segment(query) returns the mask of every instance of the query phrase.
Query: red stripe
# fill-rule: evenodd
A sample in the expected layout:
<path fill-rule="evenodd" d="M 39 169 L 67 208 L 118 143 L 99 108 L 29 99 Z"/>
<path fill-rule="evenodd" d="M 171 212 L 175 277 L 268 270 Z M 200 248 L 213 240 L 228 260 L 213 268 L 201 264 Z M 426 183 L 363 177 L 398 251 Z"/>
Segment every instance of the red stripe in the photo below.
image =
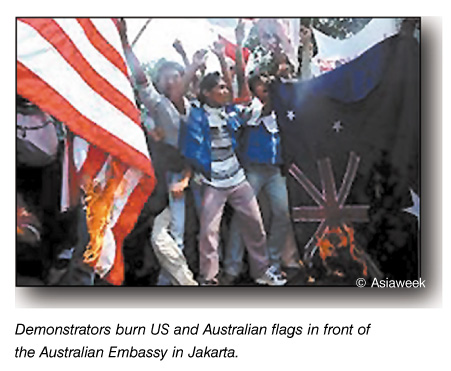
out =
<path fill-rule="evenodd" d="M 119 32 L 119 19 L 117 18 L 113 18 L 115 17 L 111 18 L 111 19 L 118 30 Z"/>
<path fill-rule="evenodd" d="M 97 29 L 90 19 L 84 18 L 77 18 L 78 23 L 80 24 L 89 40 L 90 40 L 91 44 L 125 75 L 128 79 L 129 78 L 126 65 L 123 58 L 119 52 L 105 39 Z"/>
<path fill-rule="evenodd" d="M 118 285 L 122 284 L 124 277 L 124 261 L 122 249 L 124 239 L 132 230 L 149 195 L 154 188 L 148 182 L 146 178 L 142 178 L 130 196 L 113 230 L 116 242 L 116 251 L 115 260 L 112 268 L 106 277 L 107 281 L 113 284 Z"/>
<path fill-rule="evenodd" d="M 137 124 L 140 125 L 140 115 L 138 110 L 135 105 L 131 101 L 104 78 L 95 71 L 80 52 L 76 46 L 59 25 L 53 19 L 19 19 L 24 23 L 28 24 L 32 27 L 58 51 L 67 62 L 94 91 L 126 115 Z"/>
<path fill-rule="evenodd" d="M 90 145 L 86 158 L 79 172 L 83 178 L 92 179 L 97 175 L 104 165 L 109 155 L 103 150 L 97 147 Z"/>
<path fill-rule="evenodd" d="M 17 61 L 17 94 L 18 94 L 38 105 L 42 110 L 54 116 L 59 120 L 68 126 L 70 130 L 90 143 L 104 150 L 125 163 L 140 170 L 145 174 L 149 175 L 153 186 L 155 179 L 153 170 L 150 159 L 140 152 L 106 130 L 100 127 L 77 111 L 71 104 L 50 86 L 21 63 Z"/>

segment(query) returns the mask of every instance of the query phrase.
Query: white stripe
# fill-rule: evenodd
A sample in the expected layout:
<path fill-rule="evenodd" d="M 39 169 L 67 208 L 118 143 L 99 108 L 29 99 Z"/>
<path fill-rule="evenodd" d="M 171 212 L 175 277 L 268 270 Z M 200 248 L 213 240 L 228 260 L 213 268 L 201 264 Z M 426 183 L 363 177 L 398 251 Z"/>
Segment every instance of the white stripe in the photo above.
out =
<path fill-rule="evenodd" d="M 245 174 L 243 169 L 240 169 L 233 177 L 225 179 L 220 180 L 218 179 L 212 179 L 211 181 L 207 179 L 204 180 L 206 184 L 208 184 L 214 187 L 221 188 L 227 188 L 235 186 L 239 184 L 245 180 L 246 178 Z"/>
<path fill-rule="evenodd" d="M 107 170 L 111 168 L 110 167 L 112 159 L 112 157 L 108 156 L 101 169 L 94 178 L 92 182 L 98 182 L 98 183 L 103 191 L 105 187 L 107 182 L 106 176 L 107 172 Z"/>
<path fill-rule="evenodd" d="M 96 273 L 102 278 L 110 271 L 114 263 L 116 252 L 116 245 L 114 233 L 112 232 L 111 228 L 107 227 L 105 231 L 101 253 L 97 262 L 95 268 Z"/>
<path fill-rule="evenodd" d="M 79 172 L 83 165 L 87 157 L 89 149 L 90 146 L 88 142 L 82 138 L 78 136 L 75 136 L 73 142 L 73 154 L 74 164 L 76 168 L 77 172 Z"/>
<path fill-rule="evenodd" d="M 227 159 L 224 160 L 212 161 L 211 167 L 212 165 L 212 171 L 219 173 L 223 173 L 228 171 L 230 169 L 237 164 L 238 164 L 239 167 L 239 163 L 238 160 L 235 154 L 232 155 L 232 156 Z"/>
<path fill-rule="evenodd" d="M 123 51 L 122 44 L 120 40 L 119 33 L 112 19 L 108 18 L 92 18 L 90 19 L 96 28 L 99 32 L 108 42 L 122 57 L 125 60 L 124 52 Z"/>
<path fill-rule="evenodd" d="M 118 31 L 112 19 L 102 19 L 90 18 L 90 19 L 98 31 L 107 42 L 117 51 L 124 61 L 126 60 L 123 48 L 120 39 Z M 127 70 L 128 76 L 132 76 L 128 63 L 125 63 Z"/>
<path fill-rule="evenodd" d="M 17 56 L 18 60 L 63 96 L 77 110 L 87 118 L 140 152 L 149 158 L 146 142 L 142 128 L 88 86 L 85 82 L 61 56 L 56 49 L 38 34 L 35 29 L 21 22 L 18 22 L 17 33 Z"/>
<path fill-rule="evenodd" d="M 130 168 L 125 173 L 119 185 L 115 194 L 115 198 L 110 225 L 112 229 L 115 225 L 124 208 L 128 201 L 129 196 L 130 196 L 139 182 L 143 174 L 138 170 Z"/>
<path fill-rule="evenodd" d="M 55 19 L 55 21 L 64 31 L 69 37 L 83 56 L 95 71 L 109 82 L 113 86 L 132 102 L 134 102 L 133 92 L 131 88 L 130 82 L 123 73 L 92 45 L 80 24 L 73 18 L 71 19 Z"/>

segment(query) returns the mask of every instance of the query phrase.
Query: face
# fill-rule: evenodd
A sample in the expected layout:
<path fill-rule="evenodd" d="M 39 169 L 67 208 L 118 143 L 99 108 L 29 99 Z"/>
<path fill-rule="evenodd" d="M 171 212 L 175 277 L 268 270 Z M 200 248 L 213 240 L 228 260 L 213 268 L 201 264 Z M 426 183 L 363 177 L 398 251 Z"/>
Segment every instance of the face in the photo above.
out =
<path fill-rule="evenodd" d="M 262 74 L 259 80 L 255 85 L 254 89 L 255 95 L 263 104 L 265 104 L 269 102 L 269 85 L 270 81 L 269 76 Z"/>
<path fill-rule="evenodd" d="M 203 92 L 207 100 L 207 104 L 213 107 L 220 107 L 224 106 L 229 102 L 230 98 L 230 92 L 224 80 L 221 78 L 216 86 L 210 90 Z"/>
<path fill-rule="evenodd" d="M 275 51 L 278 47 L 279 41 L 276 35 L 275 35 L 271 33 L 266 33 L 266 32 L 262 34 L 260 38 L 261 44 L 267 49 L 271 51 Z"/>
<path fill-rule="evenodd" d="M 277 76 L 280 77 L 288 79 L 292 77 L 292 71 L 291 67 L 288 63 L 284 61 L 285 62 L 281 62 L 278 67 Z"/>
<path fill-rule="evenodd" d="M 173 93 L 180 90 L 182 87 L 182 76 L 178 70 L 171 68 L 163 70 L 158 80 L 158 86 L 161 93 L 170 98 Z"/>

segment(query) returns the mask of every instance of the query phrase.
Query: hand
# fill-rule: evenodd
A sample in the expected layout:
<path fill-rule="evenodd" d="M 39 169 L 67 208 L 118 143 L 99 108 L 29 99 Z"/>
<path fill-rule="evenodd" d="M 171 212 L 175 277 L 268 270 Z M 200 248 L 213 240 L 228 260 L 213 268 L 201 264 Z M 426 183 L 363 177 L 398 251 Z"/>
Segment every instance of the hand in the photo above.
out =
<path fill-rule="evenodd" d="M 187 187 L 188 185 L 189 179 L 182 179 L 182 180 L 176 183 L 172 184 L 171 188 L 170 190 L 174 198 L 181 198 L 183 195 L 184 191 Z"/>
<path fill-rule="evenodd" d="M 245 36 L 244 23 L 241 18 L 240 18 L 237 25 L 235 29 L 235 33 L 236 39 L 237 44 L 241 46 L 243 43 Z"/>
<path fill-rule="evenodd" d="M 206 49 L 202 49 L 197 51 L 196 51 L 193 56 L 193 65 L 197 68 L 195 69 L 199 68 L 206 63 L 206 57 L 207 51 Z"/>
<path fill-rule="evenodd" d="M 124 18 L 118 18 L 118 27 L 119 33 L 121 37 L 121 39 L 126 39 L 127 35 L 127 27 L 126 22 Z"/>
<path fill-rule="evenodd" d="M 150 136 L 154 141 L 158 142 L 162 141 L 165 137 L 165 133 L 163 129 L 160 127 L 156 127 L 152 130 L 151 130 L 148 132 Z"/>
<path fill-rule="evenodd" d="M 186 53 L 183 47 L 182 42 L 178 39 L 176 39 L 172 45 L 179 55 L 184 56 L 186 55 Z"/>
<path fill-rule="evenodd" d="M 223 43 L 216 41 L 215 41 L 211 50 L 218 58 L 224 57 L 225 55 L 225 46 Z"/>

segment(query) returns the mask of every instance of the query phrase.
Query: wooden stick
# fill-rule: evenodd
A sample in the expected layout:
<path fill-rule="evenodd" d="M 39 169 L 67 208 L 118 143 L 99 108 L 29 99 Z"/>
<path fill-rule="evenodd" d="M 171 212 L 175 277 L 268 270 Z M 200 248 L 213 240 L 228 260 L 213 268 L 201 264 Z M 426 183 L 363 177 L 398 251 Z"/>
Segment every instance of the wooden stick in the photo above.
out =
<path fill-rule="evenodd" d="M 149 18 L 144 25 L 140 30 L 131 45 L 132 49 L 133 48 L 141 36 L 152 19 L 153 18 Z"/>

